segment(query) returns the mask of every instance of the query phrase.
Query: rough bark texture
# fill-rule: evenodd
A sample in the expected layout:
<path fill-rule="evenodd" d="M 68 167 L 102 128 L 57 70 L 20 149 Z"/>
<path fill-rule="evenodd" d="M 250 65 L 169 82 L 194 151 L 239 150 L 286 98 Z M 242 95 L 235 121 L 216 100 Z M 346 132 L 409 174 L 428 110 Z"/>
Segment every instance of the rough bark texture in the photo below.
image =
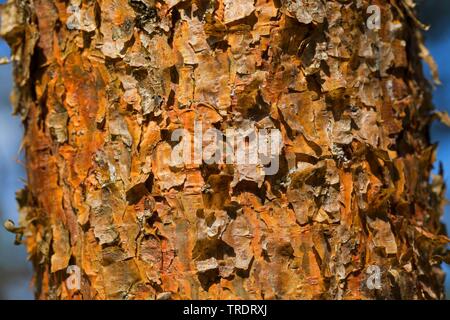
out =
<path fill-rule="evenodd" d="M 22 116 L 25 128 L 24 146 L 28 176 L 27 188 L 17 194 L 20 206 L 20 226 L 35 273 L 36 298 L 47 299 L 235 299 L 343 299 L 392 298 L 437 299 L 443 297 L 443 273 L 438 265 L 445 256 L 447 239 L 440 221 L 445 187 L 441 176 L 430 177 L 436 147 L 429 142 L 428 129 L 433 117 L 428 84 L 422 75 L 420 57 L 427 59 L 411 0 L 353 0 L 71 0 L 11 0 L 3 7 L 1 34 L 12 47 L 16 88 L 12 98 L 16 112 Z M 270 177 L 260 173 L 261 166 L 247 167 L 227 164 L 171 166 L 167 161 L 175 144 L 170 139 L 171 132 L 180 127 L 193 131 L 194 120 L 203 122 L 203 128 L 276 128 L 282 131 L 283 143 L 279 173 Z M 82 273 L 81 290 L 68 290 L 65 282 L 68 265 L 80 266 Z M 369 30 L 366 25 L 368 5 L 381 7 L 381 30 Z M 381 290 L 367 289 L 368 267 L 381 267 Z"/>

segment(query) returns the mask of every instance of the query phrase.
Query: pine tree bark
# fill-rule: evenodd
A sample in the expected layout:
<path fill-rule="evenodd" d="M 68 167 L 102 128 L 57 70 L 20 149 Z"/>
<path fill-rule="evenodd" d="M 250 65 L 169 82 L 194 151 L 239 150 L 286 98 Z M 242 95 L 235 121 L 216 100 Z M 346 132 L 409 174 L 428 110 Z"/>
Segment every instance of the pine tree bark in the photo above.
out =
<path fill-rule="evenodd" d="M 20 230 L 35 270 L 36 299 L 442 299 L 444 275 L 439 265 L 446 255 L 447 236 L 440 222 L 445 192 L 442 176 L 430 177 L 436 147 L 429 140 L 429 126 L 434 117 L 429 86 L 422 73 L 421 57 L 430 60 L 421 40 L 420 24 L 413 14 L 412 1 L 357 0 L 353 1 L 287 0 L 10 0 L 3 6 L 1 33 L 11 46 L 14 65 L 15 87 L 12 100 L 17 114 L 21 115 L 25 129 L 24 146 L 28 176 L 26 188 L 18 193 Z M 259 164 L 252 167 L 229 164 L 191 164 L 172 166 L 168 161 L 176 144 L 169 139 L 174 130 L 182 128 L 194 133 L 194 121 L 201 121 L 203 129 L 264 128 L 281 130 L 283 142 L 278 173 L 265 176 Z M 68 265 L 78 266 L 81 271 L 81 288 L 73 290 L 66 283 Z M 380 30 L 367 27 L 369 5 L 380 7 Z M 381 273 L 380 287 L 367 285 L 377 267 Z"/>

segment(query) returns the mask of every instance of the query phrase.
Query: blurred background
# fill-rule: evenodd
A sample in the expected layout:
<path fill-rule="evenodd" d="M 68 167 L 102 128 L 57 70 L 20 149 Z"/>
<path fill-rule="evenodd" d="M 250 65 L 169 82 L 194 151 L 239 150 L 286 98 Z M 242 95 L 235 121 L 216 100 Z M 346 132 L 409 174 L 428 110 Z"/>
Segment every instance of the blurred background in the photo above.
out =
<path fill-rule="evenodd" d="M 426 45 L 434 58 L 439 68 L 442 85 L 437 87 L 433 93 L 433 101 L 437 110 L 446 111 L 450 113 L 450 63 L 449 59 L 450 47 L 450 1 L 444 0 L 418 0 L 418 12 L 420 20 L 431 27 L 429 31 L 425 33 Z M 444 178 L 447 185 L 447 199 L 450 199 L 450 128 L 443 125 L 442 123 L 435 121 L 432 128 L 431 133 L 432 141 L 438 143 L 437 162 L 435 166 L 436 173 L 439 167 L 438 163 L 442 162 L 444 169 Z M 443 264 L 444 271 L 447 273 L 446 280 L 446 286 L 447 300 L 450 300 L 450 265 Z M 447 206 L 442 220 L 447 224 L 447 231 L 450 235 L 450 206 Z M 431 75 L 428 67 L 424 64 L 425 71 L 429 79 L 431 79 Z"/>
<path fill-rule="evenodd" d="M 16 221 L 18 216 L 14 193 L 23 186 L 23 181 L 26 176 L 20 160 L 22 156 L 19 151 L 22 134 L 22 128 L 20 119 L 11 116 L 11 106 L 9 100 L 12 82 L 11 71 L 11 65 L 0 65 L 0 129 L 2 133 L 0 137 L 0 221 L 2 226 L 4 220 L 9 219 Z M 428 48 L 438 64 L 442 83 L 434 92 L 434 102 L 437 109 L 450 112 L 450 64 L 448 60 L 450 53 L 450 1 L 436 0 L 418 0 L 418 12 L 422 22 L 431 25 L 431 29 L 426 34 L 426 43 Z M 0 233 L 0 299 L 33 299 L 33 292 L 30 285 L 32 269 L 26 258 L 25 246 L 14 246 L 14 234 L 6 232 L 1 226 Z M 438 160 L 443 163 L 445 170 L 445 180 L 450 186 L 450 129 L 436 122 L 432 129 L 432 140 L 439 143 L 438 154 Z M 447 298 L 450 298 L 450 266 L 444 264 L 443 266 L 448 275 L 446 280 Z M 0 39 L 0 57 L 9 56 L 9 47 Z M 444 222 L 450 227 L 450 207 L 447 207 L 444 217 Z M 425 69 L 430 79 L 429 71 L 425 65 Z M 450 200 L 450 189 L 446 195 Z M 0 0 L 1 4 L 5 0 Z"/>

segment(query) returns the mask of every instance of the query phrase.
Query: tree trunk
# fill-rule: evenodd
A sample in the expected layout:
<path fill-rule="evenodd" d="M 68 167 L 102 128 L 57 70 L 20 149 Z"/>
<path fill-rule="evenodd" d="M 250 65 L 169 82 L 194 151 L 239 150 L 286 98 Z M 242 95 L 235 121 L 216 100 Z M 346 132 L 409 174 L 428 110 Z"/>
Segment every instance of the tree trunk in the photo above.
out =
<path fill-rule="evenodd" d="M 438 299 L 443 298 L 443 273 L 439 266 L 446 254 L 447 237 L 440 221 L 445 186 L 441 175 L 430 179 L 436 148 L 429 140 L 429 126 L 434 117 L 428 84 L 423 75 L 420 57 L 431 61 L 422 43 L 419 23 L 413 14 L 412 1 L 386 0 L 97 0 L 11 0 L 3 7 L 1 33 L 11 46 L 16 88 L 12 99 L 16 113 L 21 114 L 25 128 L 24 146 L 28 176 L 26 188 L 17 194 L 21 212 L 17 232 L 21 232 L 35 270 L 34 283 L 38 299 Z M 185 142 L 192 142 L 206 153 L 207 140 L 193 141 L 209 129 L 281 132 L 281 151 L 271 158 L 277 172 L 270 172 L 260 149 L 255 150 L 251 141 L 232 144 L 232 148 L 249 148 L 251 155 L 257 155 L 257 163 L 240 163 L 236 160 L 209 162 L 204 160 L 173 162 L 173 154 L 186 152 Z M 80 270 L 80 286 L 74 287 L 67 281 L 73 268 Z M 179 128 L 192 135 L 182 137 L 182 142 L 171 140 Z"/>

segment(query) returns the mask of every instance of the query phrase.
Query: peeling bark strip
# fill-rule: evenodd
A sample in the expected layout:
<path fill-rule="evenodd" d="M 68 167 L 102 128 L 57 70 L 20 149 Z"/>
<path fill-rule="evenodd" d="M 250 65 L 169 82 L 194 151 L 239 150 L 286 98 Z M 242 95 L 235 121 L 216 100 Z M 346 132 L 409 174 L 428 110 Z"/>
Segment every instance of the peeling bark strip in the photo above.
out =
<path fill-rule="evenodd" d="M 444 245 L 449 241 L 440 222 L 445 190 L 442 175 L 429 180 L 436 147 L 429 142 L 428 129 L 433 118 L 429 87 L 422 74 L 420 56 L 431 61 L 422 44 L 411 1 L 231 0 L 11 0 L 2 7 L 1 34 L 12 47 L 15 82 L 13 97 L 15 112 L 21 115 L 26 129 L 24 141 L 28 173 L 28 186 L 18 194 L 21 228 L 35 272 L 36 298 L 49 299 L 357 299 L 376 298 L 443 299 L 443 273 L 438 264 L 449 257 Z M 256 175 L 258 165 L 242 167 L 228 164 L 172 165 L 168 160 L 175 145 L 169 138 L 174 130 L 184 128 L 193 133 L 194 121 L 201 121 L 203 130 L 254 127 L 280 130 L 284 139 L 279 172 L 273 176 Z M 367 7 L 375 4 L 381 8 L 381 30 L 369 30 L 366 25 Z M 80 291 L 67 286 L 67 266 L 79 266 L 82 278 Z M 372 270 L 380 270 L 381 286 L 366 286 Z"/>

